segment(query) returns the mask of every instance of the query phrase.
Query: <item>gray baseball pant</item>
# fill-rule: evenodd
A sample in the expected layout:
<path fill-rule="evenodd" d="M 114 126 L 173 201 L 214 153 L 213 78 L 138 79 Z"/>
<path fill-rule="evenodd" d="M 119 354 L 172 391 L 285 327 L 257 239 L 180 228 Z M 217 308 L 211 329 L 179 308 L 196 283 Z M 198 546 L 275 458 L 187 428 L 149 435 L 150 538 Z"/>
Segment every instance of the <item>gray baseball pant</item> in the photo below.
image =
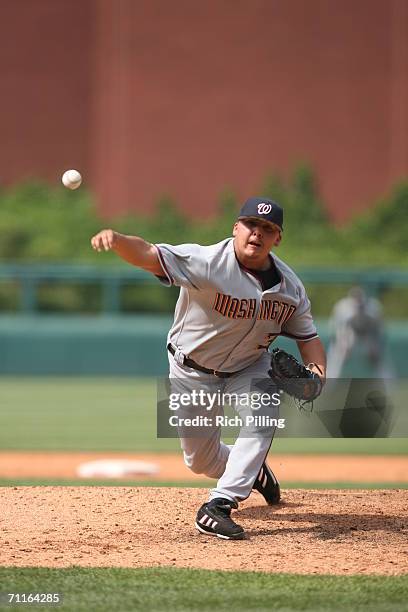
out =
<path fill-rule="evenodd" d="M 276 429 L 274 426 L 254 425 L 245 425 L 245 419 L 248 414 L 252 414 L 247 401 L 233 403 L 234 410 L 242 419 L 244 423 L 234 445 L 229 446 L 221 441 L 221 428 L 216 426 L 206 428 L 205 435 L 194 437 L 180 435 L 180 441 L 184 456 L 185 464 L 195 473 L 204 474 L 209 477 L 218 479 L 216 487 L 210 491 L 210 499 L 222 497 L 238 502 L 247 498 L 251 492 L 253 485 L 268 452 Z M 178 364 L 169 353 L 171 391 L 189 393 L 193 389 L 202 389 L 207 393 L 213 394 L 220 392 L 225 395 L 230 394 L 245 398 L 247 394 L 276 393 L 276 387 L 267 373 L 270 366 L 270 356 L 265 351 L 256 362 L 244 370 L 229 378 L 222 379 Z M 262 414 L 267 413 L 270 418 L 278 418 L 279 406 L 269 406 L 267 410 L 263 409 Z M 223 414 L 223 405 L 216 405 L 210 415 Z M 183 410 L 185 415 L 189 412 L 188 407 Z"/>

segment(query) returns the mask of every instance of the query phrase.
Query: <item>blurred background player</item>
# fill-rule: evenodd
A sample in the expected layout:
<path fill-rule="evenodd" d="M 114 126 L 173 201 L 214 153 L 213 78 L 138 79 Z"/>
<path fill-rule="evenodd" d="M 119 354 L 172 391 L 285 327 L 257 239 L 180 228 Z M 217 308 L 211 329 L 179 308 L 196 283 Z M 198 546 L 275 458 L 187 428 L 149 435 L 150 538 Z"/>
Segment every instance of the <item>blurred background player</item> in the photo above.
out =
<path fill-rule="evenodd" d="M 356 286 L 349 291 L 347 296 L 339 300 L 334 306 L 329 323 L 330 333 L 330 342 L 328 354 L 327 376 L 331 378 L 346 377 L 355 373 L 355 364 L 357 360 L 359 373 L 368 377 L 385 377 L 389 372 L 385 360 L 385 346 L 383 312 L 381 303 L 375 298 L 368 296 L 362 287 Z"/>

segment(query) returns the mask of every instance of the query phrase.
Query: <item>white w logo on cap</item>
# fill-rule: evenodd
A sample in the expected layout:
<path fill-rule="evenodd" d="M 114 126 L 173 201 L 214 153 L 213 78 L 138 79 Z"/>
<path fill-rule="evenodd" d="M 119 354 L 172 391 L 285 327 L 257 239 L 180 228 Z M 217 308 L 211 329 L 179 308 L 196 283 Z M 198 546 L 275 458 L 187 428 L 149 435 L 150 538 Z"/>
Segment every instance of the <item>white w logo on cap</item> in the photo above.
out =
<path fill-rule="evenodd" d="M 258 214 L 266 214 L 270 213 L 272 209 L 272 205 L 267 203 L 260 203 L 257 208 L 258 212 Z"/>

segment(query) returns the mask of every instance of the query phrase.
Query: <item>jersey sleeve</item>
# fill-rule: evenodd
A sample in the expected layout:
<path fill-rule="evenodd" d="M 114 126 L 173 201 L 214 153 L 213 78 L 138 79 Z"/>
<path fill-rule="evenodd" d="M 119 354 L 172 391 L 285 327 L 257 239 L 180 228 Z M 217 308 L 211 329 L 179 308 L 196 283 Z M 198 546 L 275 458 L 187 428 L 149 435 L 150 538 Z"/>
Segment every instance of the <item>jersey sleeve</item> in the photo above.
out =
<path fill-rule="evenodd" d="M 163 271 L 163 276 L 158 277 L 160 281 L 167 286 L 173 285 L 190 289 L 200 290 L 207 284 L 208 278 L 208 261 L 205 256 L 204 249 L 200 245 L 194 244 L 184 244 L 175 246 L 167 244 L 155 244 Z"/>
<path fill-rule="evenodd" d="M 298 341 L 307 341 L 318 337 L 318 334 L 312 318 L 310 301 L 307 295 L 304 287 L 300 284 L 299 289 L 299 304 L 291 318 L 284 324 L 281 331 L 281 335 L 289 337 Z"/>

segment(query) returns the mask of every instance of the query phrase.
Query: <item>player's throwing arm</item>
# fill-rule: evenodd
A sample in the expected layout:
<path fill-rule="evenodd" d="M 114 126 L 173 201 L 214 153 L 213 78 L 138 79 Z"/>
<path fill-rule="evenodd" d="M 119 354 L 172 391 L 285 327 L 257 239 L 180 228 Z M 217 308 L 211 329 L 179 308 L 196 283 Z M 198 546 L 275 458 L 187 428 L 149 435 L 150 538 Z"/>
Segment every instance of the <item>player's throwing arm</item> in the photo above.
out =
<path fill-rule="evenodd" d="M 111 229 L 104 229 L 91 238 L 91 244 L 93 249 L 99 252 L 112 250 L 124 260 L 133 265 L 159 276 L 163 274 L 156 247 L 142 238 L 137 236 L 130 236 L 122 234 Z"/>

